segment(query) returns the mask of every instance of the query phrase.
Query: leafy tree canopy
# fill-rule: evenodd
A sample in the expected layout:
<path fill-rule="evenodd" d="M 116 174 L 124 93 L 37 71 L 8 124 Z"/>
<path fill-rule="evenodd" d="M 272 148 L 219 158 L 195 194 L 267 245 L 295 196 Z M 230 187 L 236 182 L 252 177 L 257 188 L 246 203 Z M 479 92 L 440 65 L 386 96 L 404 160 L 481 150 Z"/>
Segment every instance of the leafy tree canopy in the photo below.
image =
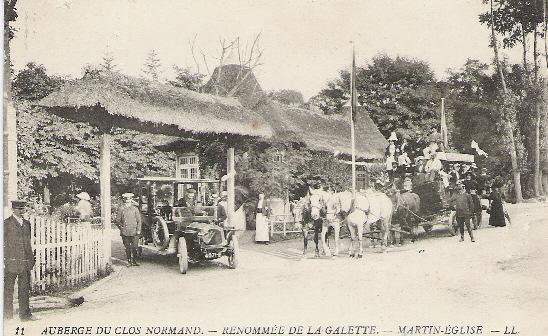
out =
<path fill-rule="evenodd" d="M 426 136 L 432 128 L 439 128 L 439 103 L 442 96 L 441 90 L 435 80 L 433 72 L 428 64 L 424 61 L 402 57 L 393 58 L 387 55 L 381 54 L 374 57 L 370 63 L 356 68 L 356 83 L 359 104 L 366 107 L 371 117 L 385 136 L 389 136 L 391 131 L 395 131 L 406 138 L 418 140 Z M 322 110 L 327 114 L 338 113 L 350 98 L 350 74 L 348 70 L 341 70 L 338 78 L 327 83 L 327 87 L 309 101 L 309 104 Z"/>
<path fill-rule="evenodd" d="M 24 69 L 17 73 L 12 83 L 12 91 L 15 98 L 18 99 L 32 101 L 38 100 L 43 98 L 59 87 L 64 81 L 61 77 L 50 76 L 46 74 L 46 69 L 43 65 L 32 62 L 29 62 Z"/>

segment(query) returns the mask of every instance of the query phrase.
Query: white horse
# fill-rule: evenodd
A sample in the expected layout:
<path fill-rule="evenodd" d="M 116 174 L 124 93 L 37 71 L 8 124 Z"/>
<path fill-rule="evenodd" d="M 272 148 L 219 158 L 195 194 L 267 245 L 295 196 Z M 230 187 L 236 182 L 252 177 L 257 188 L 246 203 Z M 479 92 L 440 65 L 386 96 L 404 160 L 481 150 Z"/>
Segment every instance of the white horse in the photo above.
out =
<path fill-rule="evenodd" d="M 386 248 L 388 244 L 388 239 L 391 227 L 391 223 L 393 212 L 393 204 L 390 198 L 382 192 L 370 192 L 366 193 L 357 193 L 349 214 L 346 219 L 351 236 L 351 241 L 349 249 L 349 256 L 352 257 L 355 255 L 354 246 L 357 239 L 358 247 L 357 257 L 360 258 L 363 256 L 363 235 L 364 225 L 370 226 L 372 224 L 379 222 L 380 224 L 381 236 L 383 248 Z"/>
<path fill-rule="evenodd" d="M 349 249 L 349 257 L 355 257 L 354 242 L 358 241 L 358 249 L 357 258 L 363 257 L 363 235 L 364 225 L 380 222 L 382 242 L 385 248 L 388 243 L 388 237 L 390 232 L 393 209 L 393 204 L 389 197 L 383 193 L 379 192 L 361 193 L 357 193 L 354 199 L 351 192 L 347 191 L 336 193 L 332 193 L 321 190 L 315 190 L 311 189 L 310 203 L 311 209 L 311 215 L 314 220 L 320 218 L 320 209 L 326 211 L 326 219 L 322 228 L 322 245 L 326 254 L 331 255 L 330 251 L 325 240 L 325 236 L 329 227 L 332 226 L 335 232 L 335 255 L 338 255 L 340 225 L 345 220 L 351 235 L 351 243 Z"/>
<path fill-rule="evenodd" d="M 333 255 L 337 256 L 339 252 L 339 237 L 341 224 L 344 218 L 342 208 L 350 208 L 351 200 L 343 199 L 339 197 L 339 193 L 333 193 L 322 190 L 321 189 L 317 190 L 310 188 L 310 206 L 311 216 L 314 221 L 321 219 L 321 212 L 325 212 L 325 219 L 322 224 L 321 238 L 323 251 L 327 256 L 331 256 L 331 251 L 327 244 L 326 237 L 329 227 L 333 227 L 335 239 L 335 249 Z M 343 204 L 343 200 L 347 202 L 347 204 Z"/>

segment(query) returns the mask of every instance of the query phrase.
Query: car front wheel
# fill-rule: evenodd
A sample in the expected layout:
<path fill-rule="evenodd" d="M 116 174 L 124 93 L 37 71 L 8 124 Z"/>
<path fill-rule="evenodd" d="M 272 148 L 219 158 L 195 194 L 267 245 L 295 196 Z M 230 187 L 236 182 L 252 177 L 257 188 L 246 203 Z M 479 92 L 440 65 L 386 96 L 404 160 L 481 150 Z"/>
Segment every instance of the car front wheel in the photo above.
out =
<path fill-rule="evenodd" d="M 184 237 L 180 237 L 178 241 L 178 252 L 179 264 L 180 272 L 185 275 L 188 269 L 188 256 L 186 240 Z"/>
<path fill-rule="evenodd" d="M 228 255 L 229 268 L 236 269 L 238 265 L 239 253 L 239 245 L 238 240 L 236 235 L 233 235 L 229 245 L 232 251 L 232 253 Z"/>

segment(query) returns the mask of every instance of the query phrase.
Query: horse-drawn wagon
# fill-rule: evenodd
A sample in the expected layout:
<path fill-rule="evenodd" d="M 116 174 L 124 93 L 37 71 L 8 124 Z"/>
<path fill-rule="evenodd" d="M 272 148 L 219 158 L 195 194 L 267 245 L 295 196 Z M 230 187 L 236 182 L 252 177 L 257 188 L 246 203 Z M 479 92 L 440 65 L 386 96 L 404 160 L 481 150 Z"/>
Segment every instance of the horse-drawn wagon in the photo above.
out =
<path fill-rule="evenodd" d="M 146 249 L 162 255 L 178 255 L 180 272 L 186 274 L 189 261 L 213 260 L 224 256 L 228 256 L 228 263 L 231 268 L 237 268 L 239 249 L 238 240 L 233 227 L 225 227 L 219 220 L 215 201 L 211 196 L 220 189 L 220 182 L 216 180 L 198 179 L 187 179 L 163 177 L 147 177 L 138 179 L 139 185 L 139 208 L 143 217 L 142 237 L 139 246 L 139 251 Z"/>
<path fill-rule="evenodd" d="M 442 224 L 447 226 L 451 235 L 455 235 L 458 227 L 456 222 L 455 213 L 449 207 L 449 201 L 450 197 L 454 191 L 453 186 L 449 186 L 444 182 L 437 178 L 433 180 L 425 178 L 426 174 L 422 173 L 417 173 L 412 180 L 412 192 L 397 193 L 396 199 L 394 203 L 395 209 L 395 221 L 399 222 L 402 229 L 412 235 L 413 239 L 416 235 L 416 229 L 421 226 L 427 234 L 431 231 L 434 225 Z M 455 153 L 443 153 L 438 153 L 438 158 L 442 161 L 453 164 L 460 163 L 465 163 L 470 164 L 474 162 L 474 155 Z"/>

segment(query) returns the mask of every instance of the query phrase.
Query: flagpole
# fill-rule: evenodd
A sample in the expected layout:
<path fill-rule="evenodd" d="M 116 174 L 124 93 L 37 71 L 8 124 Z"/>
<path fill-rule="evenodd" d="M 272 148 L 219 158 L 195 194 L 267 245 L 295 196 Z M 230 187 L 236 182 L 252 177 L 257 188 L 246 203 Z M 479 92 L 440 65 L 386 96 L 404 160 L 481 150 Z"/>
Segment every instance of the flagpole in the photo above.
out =
<path fill-rule="evenodd" d="M 446 151 L 448 147 L 448 133 L 446 121 L 445 111 L 444 102 L 445 98 L 441 98 L 441 131 L 444 148 L 444 151 Z"/>
<path fill-rule="evenodd" d="M 351 82 L 351 111 L 350 115 L 351 135 L 351 144 L 352 166 L 352 191 L 353 197 L 355 197 L 356 191 L 356 168 L 355 145 L 355 134 L 354 119 L 356 98 L 355 95 L 356 91 L 355 84 L 355 51 L 353 45 L 352 55 L 352 59 Z"/>

